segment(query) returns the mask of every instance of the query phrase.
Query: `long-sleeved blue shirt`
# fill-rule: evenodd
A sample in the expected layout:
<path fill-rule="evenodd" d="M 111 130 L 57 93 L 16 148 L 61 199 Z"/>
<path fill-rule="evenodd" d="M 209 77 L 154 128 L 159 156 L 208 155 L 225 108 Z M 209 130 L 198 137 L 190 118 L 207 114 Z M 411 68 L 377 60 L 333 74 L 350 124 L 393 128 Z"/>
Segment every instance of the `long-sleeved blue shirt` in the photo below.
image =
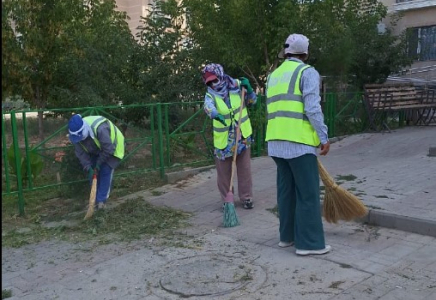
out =
<path fill-rule="evenodd" d="M 328 129 L 324 122 L 324 115 L 323 115 L 320 103 L 321 100 L 319 90 L 320 77 L 318 72 L 313 67 L 305 69 L 302 73 L 300 83 L 304 105 L 304 111 L 314 129 L 315 129 L 322 144 L 326 144 L 328 141 Z M 288 141 L 271 140 L 273 141 L 268 141 L 268 155 L 281 158 L 290 159 L 298 157 L 307 154 L 312 154 L 316 155 L 316 147 Z M 289 58 L 291 60 L 303 63 L 301 60 L 294 58 Z"/>

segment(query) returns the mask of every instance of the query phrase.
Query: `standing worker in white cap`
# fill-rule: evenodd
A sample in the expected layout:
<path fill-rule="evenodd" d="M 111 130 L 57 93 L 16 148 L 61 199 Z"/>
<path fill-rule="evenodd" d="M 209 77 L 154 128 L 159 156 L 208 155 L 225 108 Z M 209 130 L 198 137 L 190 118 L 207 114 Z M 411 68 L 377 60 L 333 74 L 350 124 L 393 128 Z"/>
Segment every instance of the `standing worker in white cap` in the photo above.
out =
<path fill-rule="evenodd" d="M 96 205 L 98 209 L 103 209 L 109 196 L 113 177 L 114 170 L 119 164 L 124 155 L 125 146 L 124 143 L 124 137 L 120 130 L 109 120 L 101 116 L 88 116 L 83 118 L 78 114 L 71 116 L 68 124 L 69 134 L 69 139 L 74 145 L 76 154 L 85 172 L 87 172 L 90 182 L 95 172 L 97 175 L 97 182 Z"/>
<path fill-rule="evenodd" d="M 326 126 L 320 104 L 319 84 L 320 80 L 319 73 L 312 67 L 304 63 L 308 58 L 308 53 L 309 42 L 308 38 L 300 34 L 290 34 L 286 40 L 283 51 L 286 60 L 273 72 L 268 76 L 266 89 L 268 118 L 266 137 L 268 144 L 268 155 L 272 157 L 277 166 L 277 199 L 279 218 L 280 247 L 287 247 L 295 245 L 297 255 L 327 254 L 332 249 L 325 242 L 321 213 L 319 179 L 317 159 L 317 148 L 320 147 L 319 155 L 326 155 L 330 147 Z"/>

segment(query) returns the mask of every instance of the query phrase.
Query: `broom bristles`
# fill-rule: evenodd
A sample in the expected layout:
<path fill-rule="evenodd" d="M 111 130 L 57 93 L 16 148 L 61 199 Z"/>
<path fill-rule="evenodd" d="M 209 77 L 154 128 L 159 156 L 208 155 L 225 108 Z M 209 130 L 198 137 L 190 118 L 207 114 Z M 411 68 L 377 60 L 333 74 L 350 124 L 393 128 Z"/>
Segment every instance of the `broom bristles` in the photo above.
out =
<path fill-rule="evenodd" d="M 332 177 L 327 172 L 319 160 L 318 159 L 319 173 L 325 187 L 325 191 L 323 207 L 323 215 L 326 221 L 330 223 L 337 223 L 338 220 L 350 221 L 357 218 L 360 218 L 366 215 L 368 211 L 366 207 L 360 199 L 345 189 L 335 183 Z"/>
<path fill-rule="evenodd" d="M 92 185 L 90 195 L 89 203 L 87 212 L 84 218 L 84 220 L 91 218 L 94 212 L 95 206 L 96 195 L 97 189 L 97 180 L 95 176 L 92 181 Z"/>
<path fill-rule="evenodd" d="M 339 213 L 334 201 L 331 200 L 331 194 L 329 190 L 328 191 L 326 190 L 325 192 L 323 206 L 323 215 L 326 221 L 330 223 L 336 223 L 339 219 Z"/>
<path fill-rule="evenodd" d="M 238 217 L 236 213 L 236 210 L 233 202 L 225 202 L 224 206 L 223 221 L 223 227 L 234 227 L 240 225 Z"/>

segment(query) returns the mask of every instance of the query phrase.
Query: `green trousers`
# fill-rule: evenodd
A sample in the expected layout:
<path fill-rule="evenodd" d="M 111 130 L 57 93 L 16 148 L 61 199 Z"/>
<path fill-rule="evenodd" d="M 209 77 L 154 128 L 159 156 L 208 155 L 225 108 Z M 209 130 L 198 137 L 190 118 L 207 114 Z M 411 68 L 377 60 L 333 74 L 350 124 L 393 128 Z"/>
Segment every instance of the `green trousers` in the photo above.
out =
<path fill-rule="evenodd" d="M 280 241 L 289 242 L 293 241 L 296 249 L 307 250 L 317 250 L 325 248 L 324 232 L 321 215 L 320 196 L 319 177 L 317 161 L 317 157 L 311 154 L 307 154 L 296 158 L 287 159 L 272 157 L 277 166 L 277 201 L 280 225 L 279 227 L 280 237 Z"/>

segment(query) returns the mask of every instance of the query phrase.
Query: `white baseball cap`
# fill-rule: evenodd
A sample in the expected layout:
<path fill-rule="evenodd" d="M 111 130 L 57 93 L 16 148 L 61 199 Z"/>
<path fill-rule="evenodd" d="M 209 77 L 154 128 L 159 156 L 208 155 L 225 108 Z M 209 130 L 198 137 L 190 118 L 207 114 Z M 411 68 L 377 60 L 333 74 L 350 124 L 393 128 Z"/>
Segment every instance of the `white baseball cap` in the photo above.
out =
<path fill-rule="evenodd" d="M 287 37 L 283 50 L 279 53 L 279 57 L 282 58 L 284 57 L 284 54 L 308 54 L 309 40 L 307 37 L 301 34 L 292 34 Z"/>

